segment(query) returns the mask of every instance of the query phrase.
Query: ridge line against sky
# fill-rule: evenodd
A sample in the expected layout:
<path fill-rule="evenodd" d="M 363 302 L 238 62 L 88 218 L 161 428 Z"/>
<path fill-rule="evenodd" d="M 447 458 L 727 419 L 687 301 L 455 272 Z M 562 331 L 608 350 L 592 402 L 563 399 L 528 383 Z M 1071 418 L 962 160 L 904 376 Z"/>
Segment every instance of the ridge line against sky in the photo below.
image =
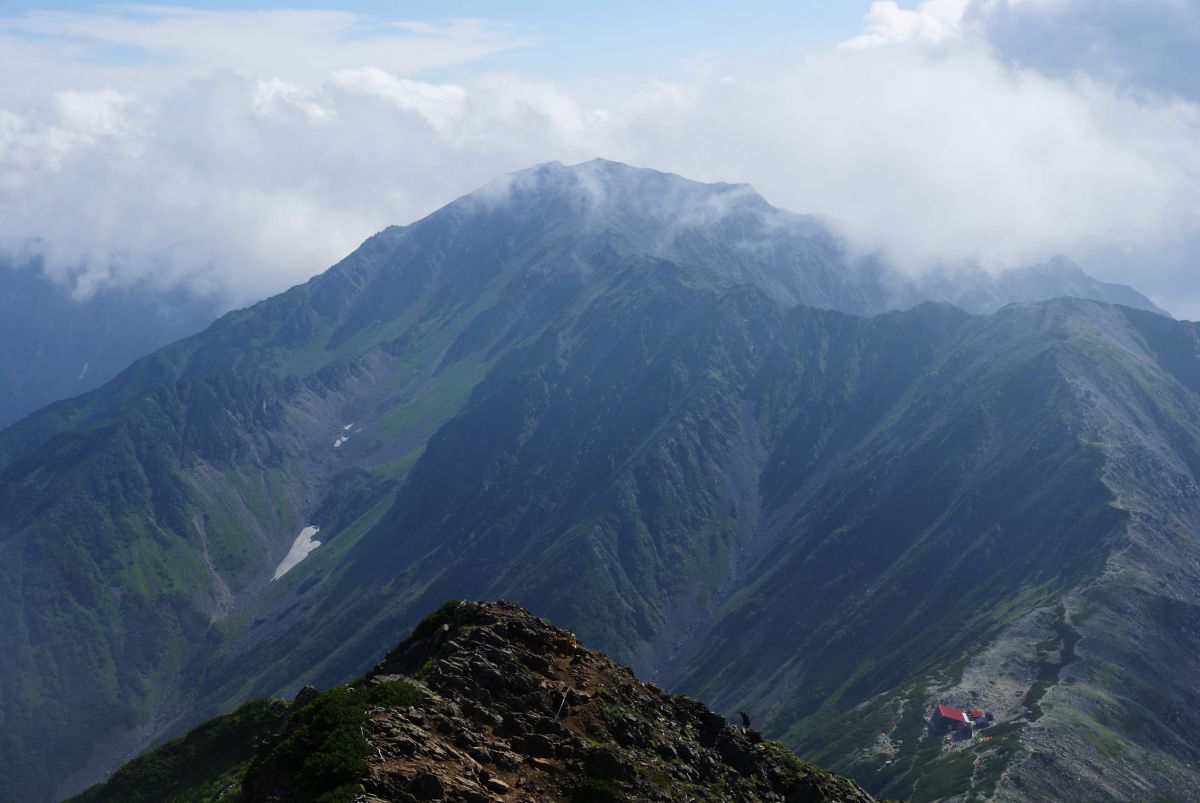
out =
<path fill-rule="evenodd" d="M 1037 263 L 1064 252 L 1100 278 L 1132 284 L 1180 316 L 1200 318 L 1200 290 L 1191 279 L 1200 235 L 1200 12 L 1175 0 L 1112 0 L 1098 8 L 1081 0 L 929 0 L 922 2 L 691 4 L 616 4 L 600 9 L 549 3 L 308 3 L 197 3 L 186 6 L 18 2 L 0 3 L 0 250 L 17 262 L 34 256 L 83 294 L 107 283 L 184 283 L 243 304 L 318 273 L 380 227 L 412 220 L 503 173 L 555 159 L 570 163 L 601 156 L 708 180 L 749 182 L 777 206 L 830 216 L 858 249 L 883 252 L 907 271 L 972 260 L 993 267 Z"/>

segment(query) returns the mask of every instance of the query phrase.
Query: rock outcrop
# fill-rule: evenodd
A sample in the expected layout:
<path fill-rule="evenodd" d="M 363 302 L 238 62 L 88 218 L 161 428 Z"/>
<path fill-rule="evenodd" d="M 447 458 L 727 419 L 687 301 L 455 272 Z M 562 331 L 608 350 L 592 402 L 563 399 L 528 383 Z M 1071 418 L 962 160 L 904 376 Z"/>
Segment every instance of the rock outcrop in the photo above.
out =
<path fill-rule="evenodd" d="M 537 802 L 610 803 L 617 801 L 777 801 L 781 803 L 868 803 L 873 799 L 856 784 L 807 763 L 748 728 L 734 726 L 702 704 L 638 680 L 631 671 L 578 644 L 573 635 L 506 602 L 450 602 L 422 622 L 407 639 L 358 682 L 322 692 L 307 686 L 291 702 L 259 701 L 199 727 L 189 735 L 132 761 L 103 785 L 88 790 L 75 803 L 236 800 L 242 803 L 438 801 L 449 803 Z"/>
<path fill-rule="evenodd" d="M 853 783 L 801 761 L 786 749 L 724 719 L 694 700 L 671 694 L 642 681 L 601 654 L 581 647 L 571 635 L 506 602 L 446 606 L 411 638 L 395 649 L 364 679 L 368 684 L 403 677 L 418 679 L 426 700 L 418 706 L 377 711 L 369 717 L 365 730 L 371 751 L 369 777 L 363 781 L 368 800 L 444 800 L 474 803 L 498 799 L 526 801 L 588 800 L 867 801 L 872 799 Z"/>

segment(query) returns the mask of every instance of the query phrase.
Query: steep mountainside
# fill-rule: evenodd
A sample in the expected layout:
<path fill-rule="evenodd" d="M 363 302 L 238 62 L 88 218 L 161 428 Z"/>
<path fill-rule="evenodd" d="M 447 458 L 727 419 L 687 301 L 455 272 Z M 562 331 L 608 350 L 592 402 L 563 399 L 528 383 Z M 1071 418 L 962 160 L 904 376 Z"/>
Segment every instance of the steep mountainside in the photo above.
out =
<path fill-rule="evenodd" d="M 507 597 L 557 621 L 663 684 L 738 711 L 888 794 L 926 800 L 969 792 L 1033 798 L 1049 782 L 1063 795 L 1196 786 L 1186 724 L 1169 718 L 1190 703 L 1192 565 L 1200 369 L 1195 327 L 1152 313 L 1073 299 L 1006 307 L 985 317 L 935 303 L 866 318 L 820 306 L 875 312 L 892 296 L 884 272 L 847 264 L 838 244 L 817 222 L 774 210 L 744 187 L 708 186 L 608 163 L 539 167 L 460 200 L 410 227 L 385 230 L 325 274 L 142 360 L 100 390 L 50 407 L 0 434 L 0 615 L 12 626 L 0 632 L 0 799 L 38 800 L 80 789 L 149 744 L 250 698 L 354 678 L 424 613 L 447 597 Z M 922 737 L 922 716 L 941 695 L 976 698 L 1006 713 L 1007 736 L 967 754 Z M 1047 733 L 1104 732 L 1103 777 L 1092 745 Z"/>
<path fill-rule="evenodd" d="M 181 292 L 164 295 L 142 288 L 105 289 L 80 300 L 72 297 L 71 290 L 45 277 L 38 264 L 15 266 L 0 259 L 0 388 L 0 429 L 52 402 L 89 391 L 107 382 L 137 359 L 173 341 L 197 332 L 217 318 L 217 308 L 211 303 Z"/>
<path fill-rule="evenodd" d="M 452 602 L 444 605 L 367 675 L 350 685 L 319 693 L 309 686 L 291 703 L 256 701 L 126 765 L 110 781 L 76 798 L 73 803 L 147 803 L 173 800 L 284 801 L 315 799 L 375 802 L 398 800 L 497 801 L 767 801 L 799 803 L 868 803 L 872 799 L 854 784 L 801 761 L 783 747 L 746 728 L 733 726 L 694 700 L 668 694 L 577 643 L 575 637 L 510 604 Z"/>
<path fill-rule="evenodd" d="M 1176 712 L 1194 703 L 1197 598 L 1196 457 L 1200 448 L 1200 342 L 1195 324 L 1176 324 L 1146 313 L 1074 301 L 1002 310 L 975 336 L 960 337 L 923 383 L 938 386 L 928 401 L 896 409 L 888 427 L 870 433 L 828 465 L 819 459 L 800 469 L 812 479 L 772 499 L 769 469 L 762 488 L 771 514 L 761 532 L 778 532 L 747 556 L 741 587 L 717 609 L 715 625 L 689 649 L 678 684 L 726 709 L 735 705 L 770 712 L 771 732 L 786 730 L 804 752 L 852 774 L 878 793 L 925 800 L 968 788 L 1003 799 L 1151 799 L 1168 787 L 1185 800 L 1200 794 L 1193 768 L 1200 731 Z M 965 753 L 941 753 L 923 734 L 922 720 L 937 699 L 995 711 L 1005 724 L 990 743 Z M 945 782 L 934 795 L 927 778 L 940 773 Z M 847 762 L 851 744 L 861 751 Z"/>
<path fill-rule="evenodd" d="M 820 219 L 773 208 L 747 185 L 701 184 L 668 174 L 598 159 L 579 166 L 543 165 L 505 177 L 407 227 L 393 227 L 379 233 L 327 273 L 249 309 L 228 314 L 209 331 L 142 360 L 99 393 L 55 405 L 0 434 L 0 466 L 40 444 L 57 431 L 111 414 L 135 393 L 181 377 L 266 369 L 278 374 L 304 375 L 347 355 L 357 357 L 384 344 L 428 361 L 457 356 L 484 341 L 493 355 L 534 332 L 584 292 L 596 293 L 614 267 L 634 260 L 664 261 L 687 267 L 692 280 L 718 289 L 749 284 L 785 306 L 800 304 L 868 316 L 929 301 L 948 301 L 974 313 L 992 312 L 1007 303 L 1075 296 L 1159 312 L 1154 304 L 1131 288 L 1097 282 L 1062 257 L 1041 266 L 994 275 L 968 267 L 911 280 L 874 259 L 858 260 Z M 462 336 L 448 355 L 436 350 L 413 355 L 407 347 L 420 338 L 433 347 L 433 334 Z"/>

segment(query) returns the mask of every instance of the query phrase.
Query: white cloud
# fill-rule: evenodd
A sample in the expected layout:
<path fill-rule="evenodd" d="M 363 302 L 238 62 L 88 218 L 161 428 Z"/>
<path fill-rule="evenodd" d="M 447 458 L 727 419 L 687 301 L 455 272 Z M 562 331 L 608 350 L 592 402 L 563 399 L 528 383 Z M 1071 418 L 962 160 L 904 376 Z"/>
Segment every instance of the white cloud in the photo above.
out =
<path fill-rule="evenodd" d="M 390 102 L 403 111 L 415 112 L 427 121 L 436 131 L 450 133 L 452 124 L 462 115 L 466 98 L 466 91 L 460 86 L 450 84 L 438 85 L 396 77 L 381 69 L 373 67 L 341 70 L 333 75 L 333 85 L 352 93 L 382 98 Z"/>
<path fill-rule="evenodd" d="M 1103 278 L 1133 283 L 1176 312 L 1200 317 L 1200 296 L 1189 260 L 1200 248 L 1200 107 L 1178 92 L 1133 92 L 1103 72 L 1042 69 L 1003 52 L 985 20 L 1003 1 L 932 0 L 908 11 L 888 2 L 872 5 L 862 37 L 797 65 L 739 65 L 733 82 L 721 71 L 684 83 L 648 78 L 607 83 L 600 94 L 534 75 L 460 68 L 453 82 L 419 79 L 420 66 L 475 59 L 525 39 L 484 23 L 395 24 L 360 41 L 364 19 L 300 11 L 262 21 L 234 14 L 146 12 L 133 20 L 59 15 L 37 22 L 53 32 L 51 52 L 95 48 L 95 42 L 130 43 L 168 64 L 104 66 L 107 83 L 96 85 L 94 71 L 68 59 L 52 69 L 37 104 L 0 82 L 0 246 L 44 250 L 53 270 L 84 276 L 84 284 L 145 278 L 227 290 L 238 301 L 249 301 L 320 271 L 386 224 L 408 222 L 505 172 L 553 159 L 571 162 L 605 156 L 704 179 L 751 182 L 777 205 L 834 216 L 862 248 L 884 250 L 910 269 L 969 258 L 1000 264 L 1039 261 L 1064 252 Z M 270 30 L 264 53 L 244 53 L 248 39 L 213 44 L 230 25 Z M 1074 0 L 1008 0 L 1006 9 L 1059 8 Z M 0 77 L 10 31 L 33 22 L 0 21 Z M 277 52 L 301 41 L 310 45 L 303 57 Z"/>
<path fill-rule="evenodd" d="M 58 170 L 71 154 L 106 140 L 120 137 L 128 133 L 130 122 L 125 115 L 134 97 L 111 90 L 88 92 L 58 91 L 52 96 L 49 110 L 40 121 L 32 121 L 12 111 L 0 109 L 0 176 L 12 180 L 19 171 L 43 169 Z"/>
<path fill-rule="evenodd" d="M 293 107 L 303 113 L 310 122 L 318 123 L 330 118 L 333 112 L 316 101 L 312 93 L 297 85 L 278 78 L 264 80 L 260 79 L 255 82 L 252 103 L 255 111 L 262 115 L 268 115 L 276 111 L 280 105 Z"/>
<path fill-rule="evenodd" d="M 931 54 L 919 50 L 887 48 L 872 52 L 840 53 L 816 60 L 800 72 L 762 88 L 765 96 L 742 100 L 762 109 L 771 95 L 790 101 L 771 123 L 789 136 L 757 157 L 778 167 L 756 182 L 768 195 L 804 209 L 820 210 L 840 219 L 861 244 L 883 248 L 912 267 L 937 261 L 979 258 L 999 265 L 1035 261 L 1061 250 L 1084 258 L 1118 243 L 1149 248 L 1171 228 L 1184 229 L 1196 222 L 1183 212 L 1199 203 L 1196 110 L 1179 104 L 1140 105 L 1097 85 L 1065 85 L 1030 71 L 1010 71 L 984 54 L 968 51 Z M 730 148 L 738 132 L 729 131 Z"/>
<path fill-rule="evenodd" d="M 492 75 L 470 88 L 409 80 L 374 69 L 337 72 L 311 89 L 277 79 L 248 79 L 227 73 L 190 81 L 162 99 L 143 103 L 105 92 L 66 95 L 36 118 L 0 112 L 0 243 L 8 250 L 42 250 L 50 272 L 81 281 L 84 288 L 106 281 L 192 282 L 204 289 L 228 290 L 237 302 L 250 301 L 321 271 L 379 228 L 415 219 L 498 174 L 549 158 L 581 159 L 591 155 L 606 115 L 582 104 L 547 82 Z"/>
<path fill-rule="evenodd" d="M 934 44 L 957 39 L 962 35 L 963 19 L 969 0 L 928 0 L 915 9 L 903 9 L 893 0 L 882 0 L 872 4 L 866 18 L 866 30 L 860 35 L 844 43 L 843 47 L 847 49 L 861 49 L 886 45 L 916 42 Z"/>

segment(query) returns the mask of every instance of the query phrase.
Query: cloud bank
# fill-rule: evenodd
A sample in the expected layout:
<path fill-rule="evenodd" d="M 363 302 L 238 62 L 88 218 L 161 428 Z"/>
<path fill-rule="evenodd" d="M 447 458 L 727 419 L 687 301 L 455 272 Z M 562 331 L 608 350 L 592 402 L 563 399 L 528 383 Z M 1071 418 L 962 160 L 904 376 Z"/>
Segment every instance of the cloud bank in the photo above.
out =
<path fill-rule="evenodd" d="M 1200 6 L 1190 0 L 1106 0 L 1092 3 L 1085 0 L 975 0 L 965 12 L 966 23 L 975 27 L 1006 61 L 1031 67 L 1050 75 L 1065 76 L 1084 74 L 1128 90 L 1175 95 L 1195 101 L 1200 100 Z"/>
<path fill-rule="evenodd" d="M 832 216 L 860 249 L 884 251 L 908 270 L 968 260 L 999 266 L 1038 262 L 1064 252 L 1102 278 L 1133 284 L 1178 314 L 1200 318 L 1200 290 L 1192 280 L 1192 256 L 1200 252 L 1200 111 L 1191 64 L 1200 48 L 1195 12 L 1175 0 L 1107 4 L 1103 11 L 1073 0 L 929 0 L 912 10 L 882 1 L 867 7 L 862 34 L 800 64 L 738 62 L 719 75 L 671 81 L 650 76 L 575 86 L 544 76 L 492 71 L 488 59 L 511 48 L 535 47 L 536 37 L 477 20 L 441 24 L 386 22 L 332 12 L 183 12 L 147 9 L 96 16 L 42 13 L 0 21 L 0 112 L 0 248 L 43 255 L 49 270 L 76 283 L 80 293 L 105 282 L 188 283 L 243 304 L 322 270 L 380 227 L 410 221 L 503 173 L 553 159 L 572 162 L 603 156 L 710 180 L 751 182 L 777 206 Z M 1151 41 L 1175 48 L 1175 55 L 1149 57 L 1120 34 L 1137 7 Z M 19 62 L 45 73 L 37 81 L 16 81 L 9 66 Z M 456 66 L 453 80 L 428 78 L 429 70 Z M 1159 5 L 1170 25 L 1147 22 Z M 1040 33 L 1027 41 L 1015 34 L 1026 26 Z"/>

